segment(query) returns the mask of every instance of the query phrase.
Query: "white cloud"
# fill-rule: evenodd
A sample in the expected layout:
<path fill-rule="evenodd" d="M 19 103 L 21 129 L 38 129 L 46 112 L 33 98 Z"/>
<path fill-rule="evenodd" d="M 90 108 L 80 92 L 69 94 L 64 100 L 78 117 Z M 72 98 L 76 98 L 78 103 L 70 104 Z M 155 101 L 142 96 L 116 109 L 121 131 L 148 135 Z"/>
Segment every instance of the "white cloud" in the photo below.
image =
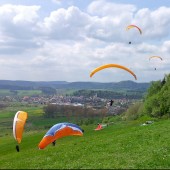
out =
<path fill-rule="evenodd" d="M 88 9 L 87 9 L 90 14 L 95 15 L 102 17 L 106 16 L 110 16 L 114 18 L 115 16 L 117 17 L 121 17 L 126 15 L 126 18 L 131 17 L 136 10 L 136 7 L 133 5 L 125 4 L 121 4 L 110 2 L 105 1 L 107 0 L 99 0 L 101 1 L 95 0 L 97 1 L 93 1 L 88 7 Z"/>
<path fill-rule="evenodd" d="M 21 37 L 25 34 L 27 37 L 27 34 L 33 31 L 35 25 L 38 20 L 39 17 L 37 12 L 40 8 L 40 6 L 31 6 L 15 5 L 9 5 L 11 4 L 0 6 L 0 31 L 10 36 L 17 36 L 18 39 L 18 36 L 22 35 Z"/>
<path fill-rule="evenodd" d="M 163 42 L 163 46 L 161 50 L 163 51 L 161 52 L 165 52 L 169 54 L 170 52 L 170 40 L 168 41 Z"/>
<path fill-rule="evenodd" d="M 154 10 L 146 9 L 137 9 L 134 5 L 126 4 L 117 4 L 102 0 L 100 1 L 94 1 L 87 7 L 87 11 L 84 11 L 75 6 L 71 6 L 67 8 L 60 8 L 51 12 L 50 14 L 43 18 L 40 15 L 41 6 L 6 5 L 0 6 L 0 65 L 1 63 L 0 72 L 6 72 L 1 75 L 0 79 L 52 80 L 81 81 L 108 81 L 135 80 L 131 75 L 119 69 L 112 69 L 104 70 L 96 75 L 92 78 L 89 77 L 90 72 L 95 68 L 103 64 L 112 63 L 117 63 L 126 66 L 134 71 L 138 77 L 138 81 L 148 81 L 153 80 L 153 75 L 157 76 L 154 79 L 162 78 L 165 73 L 169 72 L 169 64 L 170 42 L 169 38 L 170 22 L 170 8 L 166 7 L 161 7 Z M 142 27 L 143 34 L 141 35 L 134 29 L 127 32 L 125 29 L 127 25 L 132 23 Z M 153 55 L 159 55 L 165 59 L 161 62 L 150 62 L 149 57 Z M 159 68 L 155 73 L 154 69 L 155 66 Z M 127 43 L 132 40 L 132 44 Z"/>
<path fill-rule="evenodd" d="M 57 4 L 62 4 L 60 3 L 64 0 L 53 0 L 51 1 Z"/>
<path fill-rule="evenodd" d="M 133 22 L 140 25 L 143 31 L 143 36 L 146 38 L 144 39 L 150 40 L 148 39 L 157 40 L 166 39 L 170 34 L 169 35 L 170 23 L 170 8 L 168 7 L 161 7 L 157 9 L 153 11 L 152 11 L 147 8 L 139 10 L 135 15 Z"/>
<path fill-rule="evenodd" d="M 41 23 L 40 27 L 43 32 L 44 33 L 50 37 L 48 38 L 61 39 L 73 39 L 82 38 L 84 35 L 84 27 L 88 24 L 89 20 L 89 16 L 86 14 L 80 11 L 77 7 L 72 6 L 67 9 L 67 10 L 62 8 L 56 11 L 51 12 L 50 16 L 45 18 L 43 22 L 44 23 Z"/>

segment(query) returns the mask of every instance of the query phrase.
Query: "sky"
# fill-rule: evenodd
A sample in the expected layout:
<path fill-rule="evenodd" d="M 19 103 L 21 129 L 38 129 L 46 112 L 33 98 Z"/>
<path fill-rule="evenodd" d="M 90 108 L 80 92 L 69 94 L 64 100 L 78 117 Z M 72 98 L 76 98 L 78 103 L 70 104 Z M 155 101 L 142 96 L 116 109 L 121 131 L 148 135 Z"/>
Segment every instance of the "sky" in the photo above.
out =
<path fill-rule="evenodd" d="M 5 80 L 49 81 L 64 81 L 73 82 L 78 81 L 85 82 L 116 82 L 129 80 L 137 82 L 147 82 L 161 80 L 166 74 L 170 73 L 170 0 L 78 0 L 0 0 L 0 79 Z M 100 71 L 90 78 L 90 73 L 97 67 L 109 63 L 122 65 L 128 68 L 136 74 L 137 80 L 127 71 L 117 68 L 108 68 Z M 126 30 L 126 27 L 132 24 L 138 26 L 142 31 L 142 35 L 137 28 Z M 163 60 L 156 58 L 148 59 L 152 56 L 160 56 Z"/>

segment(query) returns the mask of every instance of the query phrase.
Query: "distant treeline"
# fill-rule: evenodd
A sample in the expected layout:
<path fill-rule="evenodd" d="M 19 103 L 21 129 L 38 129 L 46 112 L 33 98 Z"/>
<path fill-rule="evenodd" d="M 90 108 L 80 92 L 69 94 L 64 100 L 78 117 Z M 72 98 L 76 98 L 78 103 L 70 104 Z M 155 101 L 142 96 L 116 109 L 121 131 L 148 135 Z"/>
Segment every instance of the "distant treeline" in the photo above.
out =
<path fill-rule="evenodd" d="M 150 83 L 138 83 L 131 81 L 125 81 L 113 83 L 83 82 L 65 82 L 60 81 L 44 82 L 20 81 L 0 80 L 0 89 L 6 89 L 12 91 L 11 95 L 17 95 L 17 90 L 41 90 L 43 95 L 44 94 L 48 95 L 52 95 L 56 94 L 57 90 L 66 89 L 64 90 L 71 89 L 78 91 L 73 94 L 73 95 L 78 96 L 93 97 L 96 93 L 98 97 L 103 98 L 111 99 L 112 98 L 119 99 L 123 97 L 125 97 L 129 99 L 141 99 L 146 91 L 150 85 Z"/>
<path fill-rule="evenodd" d="M 47 118 L 52 118 L 67 117 L 68 119 L 68 120 L 73 118 L 76 119 L 76 123 L 77 122 L 81 120 L 90 119 L 88 120 L 93 120 L 97 118 L 101 118 L 105 117 L 107 113 L 107 109 L 105 108 L 97 109 L 86 107 L 76 106 L 64 105 L 50 104 L 46 106 L 45 105 L 43 109 L 44 111 L 44 117 Z"/>
<path fill-rule="evenodd" d="M 0 89 L 4 89 L 15 90 L 33 90 L 34 88 L 30 86 L 23 86 L 11 85 L 5 84 L 1 84 L 0 87 Z"/>
<path fill-rule="evenodd" d="M 142 91 L 135 91 L 129 90 L 125 92 L 107 91 L 109 90 L 77 90 L 79 91 L 75 91 L 73 94 L 73 96 L 77 96 L 92 97 L 96 95 L 97 97 L 109 99 L 120 99 L 124 98 L 131 99 L 139 99 L 143 98 L 144 92 Z"/>
<path fill-rule="evenodd" d="M 147 89 L 150 85 L 150 83 L 138 83 L 131 81 L 125 81 L 109 83 L 90 82 L 74 82 L 56 81 L 51 81 L 47 82 L 39 81 L 35 82 L 31 81 L 18 81 L 4 80 L 0 80 L 0 89 L 19 90 L 36 90 L 43 87 L 50 87 L 56 89 L 79 89 L 77 90 L 86 89 L 101 89 L 106 90 L 104 89 L 117 90 L 123 89 L 130 90 L 134 90 L 146 91 Z"/>

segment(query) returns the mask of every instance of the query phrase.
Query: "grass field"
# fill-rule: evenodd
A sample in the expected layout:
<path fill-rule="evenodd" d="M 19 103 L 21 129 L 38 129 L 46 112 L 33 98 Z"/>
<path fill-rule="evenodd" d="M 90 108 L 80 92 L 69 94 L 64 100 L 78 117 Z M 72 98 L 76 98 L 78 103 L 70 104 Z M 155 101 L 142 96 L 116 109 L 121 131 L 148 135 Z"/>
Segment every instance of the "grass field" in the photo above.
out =
<path fill-rule="evenodd" d="M 22 141 L 20 145 L 20 152 L 16 152 L 15 147 L 16 143 L 12 135 L 12 130 L 6 135 L 0 136 L 0 169 L 71 169 L 108 169 L 112 168 L 121 169 L 160 169 L 170 169 L 170 120 L 159 120 L 161 121 L 156 121 L 152 124 L 145 126 L 140 126 L 141 122 L 136 121 L 134 122 L 115 122 L 104 129 L 100 131 L 93 131 L 96 125 L 82 126 L 85 132 L 83 137 L 71 136 L 60 139 L 58 139 L 55 146 L 49 145 L 43 150 L 38 150 L 38 145 L 46 131 L 40 127 L 35 130 L 28 131 L 29 126 L 26 126 Z M 10 114 L 5 118 L 9 118 L 11 113 L 7 113 Z M 32 114 L 36 114 L 33 110 Z M 51 122 L 51 126 L 55 123 Z M 39 113 L 39 111 L 35 111 Z"/>
<path fill-rule="evenodd" d="M 16 90 L 17 94 L 17 96 L 23 97 L 24 96 L 33 96 L 42 94 L 41 90 Z M 9 90 L 4 89 L 0 89 L 0 96 L 10 96 L 15 94 Z"/>

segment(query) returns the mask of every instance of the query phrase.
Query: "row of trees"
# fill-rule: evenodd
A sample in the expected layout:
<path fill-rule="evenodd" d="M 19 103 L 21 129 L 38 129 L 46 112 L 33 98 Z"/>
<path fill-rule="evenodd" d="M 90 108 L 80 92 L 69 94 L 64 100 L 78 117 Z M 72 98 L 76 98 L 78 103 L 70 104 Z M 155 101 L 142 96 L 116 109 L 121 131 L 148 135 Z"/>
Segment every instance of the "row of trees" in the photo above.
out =
<path fill-rule="evenodd" d="M 116 99 L 121 99 L 125 97 L 125 98 L 130 99 L 141 99 L 143 96 L 144 92 L 139 90 L 134 91 L 130 90 L 127 90 L 125 93 L 124 91 L 120 92 L 113 91 L 103 90 L 79 90 L 75 92 L 74 91 L 73 96 L 77 96 L 92 97 L 96 95 L 97 93 L 97 96 L 101 98 L 112 99 L 114 95 L 115 100 Z"/>
<path fill-rule="evenodd" d="M 78 120 L 80 120 L 86 118 L 90 119 L 101 118 L 105 117 L 107 113 L 107 109 L 105 108 L 97 109 L 85 107 L 78 106 L 64 105 L 50 104 L 46 106 L 45 105 L 43 109 L 44 111 L 44 117 L 46 118 L 50 118 L 67 117 L 69 121 L 69 119 L 74 118 Z"/>

